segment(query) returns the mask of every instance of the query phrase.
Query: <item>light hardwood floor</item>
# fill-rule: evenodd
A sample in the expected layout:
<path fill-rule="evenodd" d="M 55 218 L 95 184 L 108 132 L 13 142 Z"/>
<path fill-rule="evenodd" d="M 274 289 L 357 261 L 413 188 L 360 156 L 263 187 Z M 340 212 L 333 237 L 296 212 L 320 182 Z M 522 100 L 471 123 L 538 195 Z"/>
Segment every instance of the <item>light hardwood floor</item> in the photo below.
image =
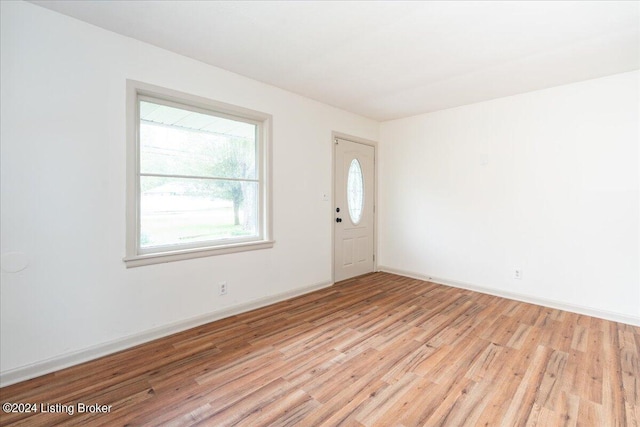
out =
<path fill-rule="evenodd" d="M 195 425 L 261 425 L 430 426 L 638 426 L 640 422 L 640 328 L 384 273 L 375 273 L 294 299 L 206 325 L 91 362 L 1 389 L 0 397 L 3 402 L 112 404 L 111 413 L 99 415 L 73 413 L 2 414 L 1 425 Z"/>

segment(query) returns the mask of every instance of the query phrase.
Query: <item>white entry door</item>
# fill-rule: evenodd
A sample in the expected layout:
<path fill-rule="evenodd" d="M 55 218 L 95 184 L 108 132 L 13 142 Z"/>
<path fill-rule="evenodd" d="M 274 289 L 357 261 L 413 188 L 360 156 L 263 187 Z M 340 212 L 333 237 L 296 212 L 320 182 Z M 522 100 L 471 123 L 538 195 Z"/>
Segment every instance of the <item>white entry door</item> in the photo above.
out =
<path fill-rule="evenodd" d="M 334 281 L 339 281 L 374 271 L 374 166 L 375 150 L 373 146 L 353 142 L 341 139 L 335 139 L 335 151 L 334 228 Z"/>

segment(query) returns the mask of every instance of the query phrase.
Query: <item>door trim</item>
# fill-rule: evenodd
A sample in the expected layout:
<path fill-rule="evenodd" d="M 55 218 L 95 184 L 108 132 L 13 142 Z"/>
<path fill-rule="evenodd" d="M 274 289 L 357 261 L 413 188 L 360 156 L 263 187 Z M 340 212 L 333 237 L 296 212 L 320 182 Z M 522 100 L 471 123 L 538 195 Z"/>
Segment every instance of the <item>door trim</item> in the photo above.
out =
<path fill-rule="evenodd" d="M 340 139 L 374 147 L 374 159 L 373 164 L 374 172 L 374 198 L 373 227 L 373 244 L 374 256 L 373 271 L 378 272 L 378 212 L 379 210 L 377 201 L 378 197 L 378 142 L 358 137 L 335 131 L 332 131 L 330 143 L 331 143 L 331 198 L 332 202 L 331 209 L 329 213 L 329 219 L 331 223 L 331 278 L 333 283 L 335 283 L 335 227 L 334 214 L 336 206 L 335 193 L 335 143 L 336 139 Z"/>

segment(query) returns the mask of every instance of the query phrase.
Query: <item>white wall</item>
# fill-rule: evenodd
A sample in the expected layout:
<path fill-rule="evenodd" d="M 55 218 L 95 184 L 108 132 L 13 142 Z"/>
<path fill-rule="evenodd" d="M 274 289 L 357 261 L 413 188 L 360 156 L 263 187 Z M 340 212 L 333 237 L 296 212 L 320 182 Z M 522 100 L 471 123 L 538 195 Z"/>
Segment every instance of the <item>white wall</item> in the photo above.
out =
<path fill-rule="evenodd" d="M 550 302 L 559 306 L 640 324 L 639 183 L 639 72 L 636 71 L 383 123 L 380 130 L 379 199 L 380 213 L 379 264 L 382 269 L 407 272 L 415 276 L 436 278 L 443 282 L 470 287 L 481 287 L 493 293 L 516 296 L 526 300 Z M 523 270 L 523 280 L 513 280 L 512 270 L 517 267 Z"/>
<path fill-rule="evenodd" d="M 36 374 L 39 369 L 22 369 L 54 358 L 47 366 L 50 370 L 75 359 L 63 357 L 89 348 L 100 354 L 99 346 L 255 300 L 331 282 L 331 203 L 321 200 L 322 193 L 331 194 L 331 131 L 377 140 L 378 123 L 133 40 L 24 2 L 1 2 L 1 252 L 25 252 L 29 267 L 17 273 L 1 272 L 0 368 L 8 381 L 14 372 Z M 275 247 L 271 249 L 127 269 L 122 260 L 125 254 L 125 79 L 133 79 L 273 114 L 273 194 Z M 229 294 L 220 298 L 216 292 L 217 281 L 228 280 Z"/>

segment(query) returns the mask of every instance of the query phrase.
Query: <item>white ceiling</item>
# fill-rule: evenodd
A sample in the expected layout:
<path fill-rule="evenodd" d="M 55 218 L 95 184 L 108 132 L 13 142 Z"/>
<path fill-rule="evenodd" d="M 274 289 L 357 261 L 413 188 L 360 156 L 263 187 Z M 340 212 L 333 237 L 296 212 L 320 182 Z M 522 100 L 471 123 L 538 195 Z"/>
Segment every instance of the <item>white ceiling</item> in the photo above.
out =
<path fill-rule="evenodd" d="M 375 2 L 301 1 L 262 2 L 226 1 L 71 1 L 47 0 L 34 3 L 107 29 L 263 82 L 378 120 L 394 119 L 640 68 L 640 2 L 635 1 L 423 2 L 379 1 Z"/>

